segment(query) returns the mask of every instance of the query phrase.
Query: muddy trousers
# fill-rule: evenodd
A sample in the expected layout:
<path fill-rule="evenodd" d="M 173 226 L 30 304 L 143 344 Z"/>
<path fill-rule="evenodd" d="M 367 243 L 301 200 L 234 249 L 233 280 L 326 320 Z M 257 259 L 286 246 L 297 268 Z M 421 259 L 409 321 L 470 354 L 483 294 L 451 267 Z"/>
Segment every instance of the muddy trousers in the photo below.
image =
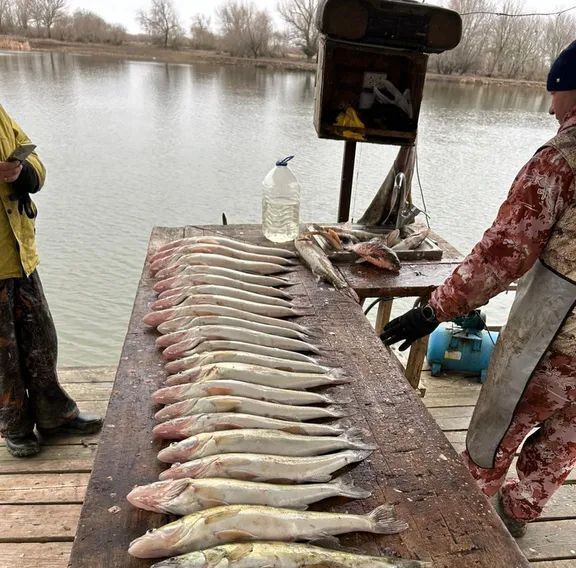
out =
<path fill-rule="evenodd" d="M 472 462 L 466 451 L 463 456 L 469 470 L 486 496 L 492 496 L 501 490 L 503 508 L 511 518 L 521 521 L 536 520 L 541 514 L 544 507 L 554 493 L 563 483 L 576 464 L 576 359 L 562 355 L 550 353 L 545 357 L 536 370 L 517 408 L 511 424 L 497 451 L 494 469 L 483 469 Z M 515 454 L 524 440 L 516 466 L 518 479 L 505 481 Z"/>
<path fill-rule="evenodd" d="M 35 425 L 46 428 L 56 427 L 73 418 L 79 413 L 75 403 L 60 386 L 57 376 L 57 339 L 54 324 L 46 301 L 38 273 L 34 272 L 30 277 L 0 280 L 0 434 L 23 434 L 31 432 Z"/>

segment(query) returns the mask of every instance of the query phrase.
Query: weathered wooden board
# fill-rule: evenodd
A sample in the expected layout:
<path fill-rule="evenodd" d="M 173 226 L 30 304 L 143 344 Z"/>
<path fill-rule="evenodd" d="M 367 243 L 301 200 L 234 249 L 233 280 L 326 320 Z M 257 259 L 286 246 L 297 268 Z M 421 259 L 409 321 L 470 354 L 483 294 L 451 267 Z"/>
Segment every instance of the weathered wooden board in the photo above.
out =
<path fill-rule="evenodd" d="M 83 402 L 102 401 L 108 402 L 112 388 L 112 382 L 95 382 L 93 383 L 70 383 L 63 385 L 68 394 L 79 404 L 83 411 L 86 411 L 87 406 Z"/>
<path fill-rule="evenodd" d="M 538 561 L 532 562 L 531 565 L 534 568 L 576 568 L 576 559 L 571 559 L 569 560 L 545 561 L 542 562 Z"/>
<path fill-rule="evenodd" d="M 518 540 L 519 545 L 527 557 L 531 560 L 542 559 L 542 560 L 559 559 L 572 559 L 576 558 L 576 519 L 549 522 L 537 522 L 530 525 L 530 529 L 524 537 Z"/>
<path fill-rule="evenodd" d="M 32 505 L 24 507 L 11 505 L 0 505 L 0 543 L 15 542 L 48 542 L 69 541 L 73 540 L 81 509 L 80 505 L 60 504 L 56 505 Z"/>
<path fill-rule="evenodd" d="M 33 474 L 3 475 L 0 479 L 0 504 L 17 504 L 82 503 L 85 493 L 89 478 L 89 473 L 66 474 Z"/>
<path fill-rule="evenodd" d="M 71 367 L 69 368 L 62 368 L 58 370 L 60 382 L 65 385 L 72 383 L 95 383 L 106 382 L 113 383 L 116 371 L 116 367 L 101 367 L 93 368 Z"/>
<path fill-rule="evenodd" d="M 66 568 L 72 546 L 71 542 L 63 542 L 59 543 L 3 543 L 1 547 L 0 562 L 0 568 Z"/>
<path fill-rule="evenodd" d="M 398 516 L 409 521 L 410 529 L 399 536 L 379 537 L 351 534 L 343 542 L 374 554 L 391 546 L 407 557 L 433 559 L 437 568 L 496 566 L 510 568 L 528 566 L 527 562 L 473 483 L 448 442 L 407 383 L 389 353 L 385 350 L 358 305 L 328 287 L 319 287 L 306 268 L 290 275 L 299 281 L 315 311 L 314 315 L 301 321 L 327 331 L 319 340 L 324 360 L 342 367 L 354 380 L 346 391 L 347 397 L 353 397 L 351 426 L 362 427 L 369 442 L 376 442 L 380 449 L 351 472 L 357 483 L 374 489 L 374 496 L 368 500 L 350 503 L 334 500 L 322 504 L 322 509 L 356 512 L 365 512 L 384 502 L 396 503 Z M 163 375 L 162 362 L 153 345 L 154 334 L 144 329 L 140 321 L 153 297 L 150 279 L 145 271 L 140 285 L 109 408 L 71 559 L 71 568 L 115 566 L 132 567 L 149 566 L 150 562 L 131 559 L 125 554 L 129 541 L 166 520 L 161 516 L 131 509 L 122 499 L 133 485 L 154 480 L 161 469 L 154 456 L 159 447 L 150 441 L 154 410 L 149 403 L 149 396 Z M 182 230 L 154 231 L 152 246 L 163 238 L 178 238 Z M 222 233 L 242 238 L 243 229 L 227 227 Z M 195 234 L 212 228 L 187 228 L 186 235 Z M 118 504 L 121 509 L 116 515 L 108 513 L 109 506 Z"/>
<path fill-rule="evenodd" d="M 96 445 L 74 445 L 44 446 L 40 454 L 31 458 L 15 460 L 7 451 L 3 444 L 0 448 L 0 474 L 37 473 L 60 473 L 64 471 L 82 473 L 91 471 L 96 449 Z"/>

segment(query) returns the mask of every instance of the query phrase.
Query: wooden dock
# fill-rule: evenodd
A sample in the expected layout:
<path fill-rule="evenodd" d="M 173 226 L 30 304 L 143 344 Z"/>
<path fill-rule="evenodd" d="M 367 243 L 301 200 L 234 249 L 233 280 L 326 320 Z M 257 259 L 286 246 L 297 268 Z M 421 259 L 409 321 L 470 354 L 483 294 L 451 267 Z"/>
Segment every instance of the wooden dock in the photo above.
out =
<path fill-rule="evenodd" d="M 53 440 L 38 457 L 26 460 L 17 460 L 8 455 L 4 447 L 0 445 L 0 568 L 63 568 L 67 566 L 85 492 L 97 447 L 98 435 L 89 437 Z M 573 472 L 565 485 L 554 497 L 541 520 L 531 525 L 525 538 L 518 541 L 523 551 L 536 568 L 576 568 L 576 472 Z M 461 378 L 447 377 L 436 379 L 424 374 L 423 383 L 427 390 L 424 402 L 448 438 L 459 452 L 463 448 L 465 433 L 479 389 L 477 382 Z M 61 374 L 62 381 L 84 410 L 104 414 L 111 391 L 115 372 L 112 368 L 64 369 Z M 123 507 L 129 506 L 119 498 L 116 506 Z"/>

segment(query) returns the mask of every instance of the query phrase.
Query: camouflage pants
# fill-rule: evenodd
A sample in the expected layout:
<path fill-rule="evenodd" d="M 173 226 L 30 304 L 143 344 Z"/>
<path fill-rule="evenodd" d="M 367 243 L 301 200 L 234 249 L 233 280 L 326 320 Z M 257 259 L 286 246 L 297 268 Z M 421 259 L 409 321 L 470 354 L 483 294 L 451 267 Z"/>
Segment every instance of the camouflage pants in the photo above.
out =
<path fill-rule="evenodd" d="M 530 521 L 538 518 L 549 499 L 563 483 L 576 463 L 576 359 L 563 355 L 550 353 L 542 360 L 528 386 L 517 408 L 511 424 L 497 451 L 494 470 L 481 468 L 472 462 L 466 451 L 462 454 L 471 473 L 487 496 L 495 495 L 501 487 L 503 508 L 509 516 L 519 521 Z M 515 454 L 524 441 L 516 467 L 518 478 L 506 481 L 506 476 Z"/>
<path fill-rule="evenodd" d="M 29 278 L 21 278 L 0 280 L 0 434 L 15 434 L 32 432 L 35 424 L 41 427 L 49 428 L 58 426 L 79 414 L 75 403 L 60 386 L 57 376 L 57 339 L 55 329 L 38 274 L 34 272 Z"/>

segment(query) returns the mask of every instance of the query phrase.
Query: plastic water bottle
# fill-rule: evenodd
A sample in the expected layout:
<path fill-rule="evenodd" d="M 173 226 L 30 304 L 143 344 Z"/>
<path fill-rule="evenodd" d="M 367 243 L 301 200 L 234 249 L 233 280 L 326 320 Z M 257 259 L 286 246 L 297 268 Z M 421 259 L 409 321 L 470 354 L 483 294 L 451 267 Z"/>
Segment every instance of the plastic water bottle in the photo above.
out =
<path fill-rule="evenodd" d="M 273 169 L 268 173 L 263 182 L 262 217 L 262 230 L 264 235 L 268 240 L 278 243 L 294 240 L 298 235 L 299 229 L 300 196 L 301 188 L 294 174 L 288 166 L 288 162 L 293 159 L 293 155 L 279 161 Z"/>

